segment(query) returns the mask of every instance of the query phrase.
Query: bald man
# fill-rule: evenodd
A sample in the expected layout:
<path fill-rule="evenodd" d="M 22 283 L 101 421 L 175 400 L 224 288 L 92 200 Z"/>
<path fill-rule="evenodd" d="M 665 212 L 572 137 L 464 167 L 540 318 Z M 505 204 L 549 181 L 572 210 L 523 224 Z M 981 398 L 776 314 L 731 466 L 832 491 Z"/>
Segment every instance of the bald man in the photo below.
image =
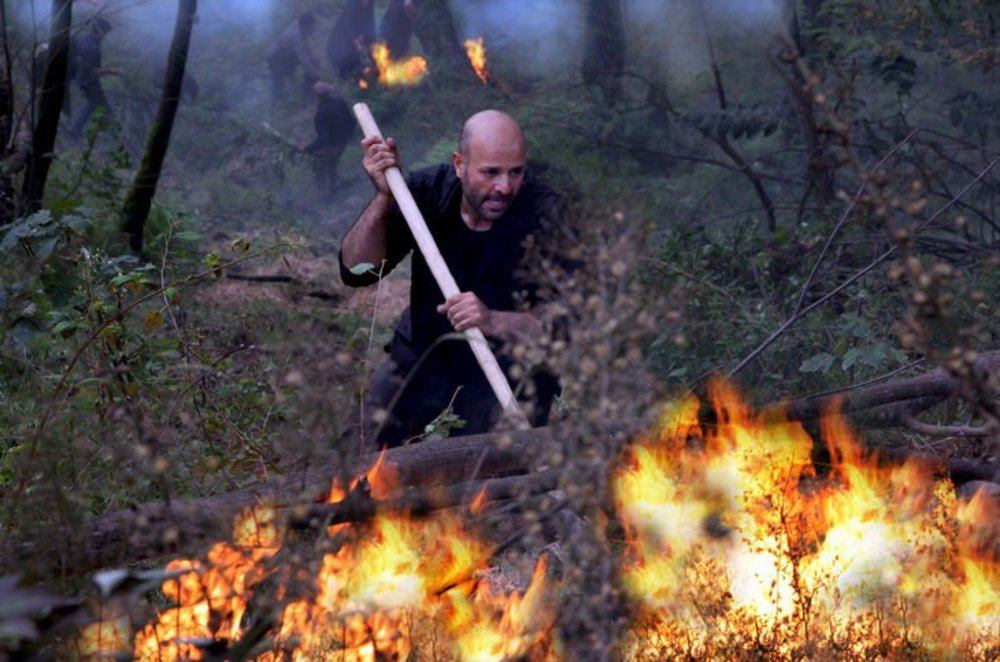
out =
<path fill-rule="evenodd" d="M 487 109 L 470 117 L 464 124 L 451 162 L 411 173 L 407 183 L 461 292 L 445 301 L 396 204 L 385 177 L 387 168 L 401 166 L 394 139 L 364 138 L 363 166 L 374 186 L 375 194 L 342 240 L 340 258 L 341 279 L 349 286 L 370 286 L 392 270 L 412 250 L 410 305 L 397 325 L 389 347 L 390 357 L 376 373 L 367 399 L 362 429 L 368 441 L 393 447 L 419 437 L 428 424 L 449 407 L 464 423 L 460 434 L 487 432 L 500 415 L 497 401 L 463 336 L 455 334 L 477 326 L 489 338 L 505 371 L 513 363 L 506 353 L 517 341 L 531 341 L 543 333 L 539 287 L 526 261 L 528 244 L 534 244 L 559 218 L 560 198 L 528 173 L 525 135 L 518 124 L 509 114 Z M 555 379 L 542 371 L 535 378 L 536 403 L 532 423 L 544 424 L 555 392 Z"/>

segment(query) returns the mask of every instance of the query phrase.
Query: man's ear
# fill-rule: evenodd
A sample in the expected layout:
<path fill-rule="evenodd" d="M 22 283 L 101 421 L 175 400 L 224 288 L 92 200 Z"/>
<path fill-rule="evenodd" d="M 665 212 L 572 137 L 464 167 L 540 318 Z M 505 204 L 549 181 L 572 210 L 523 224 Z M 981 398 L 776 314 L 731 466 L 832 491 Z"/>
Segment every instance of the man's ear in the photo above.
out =
<path fill-rule="evenodd" d="M 456 151 L 452 153 L 451 160 L 457 177 L 463 178 L 466 164 L 465 165 L 464 159 L 461 153 Z"/>

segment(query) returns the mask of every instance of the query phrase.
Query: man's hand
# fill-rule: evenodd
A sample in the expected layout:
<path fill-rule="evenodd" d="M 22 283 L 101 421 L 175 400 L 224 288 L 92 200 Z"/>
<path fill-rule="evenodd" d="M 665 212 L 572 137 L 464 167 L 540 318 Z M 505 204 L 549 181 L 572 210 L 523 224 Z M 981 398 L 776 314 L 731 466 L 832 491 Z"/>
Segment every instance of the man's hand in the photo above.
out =
<path fill-rule="evenodd" d="M 438 306 L 436 311 L 446 315 L 455 330 L 461 332 L 477 326 L 484 334 L 492 334 L 492 311 L 472 292 L 462 292 L 448 298 L 445 303 Z"/>
<path fill-rule="evenodd" d="M 377 192 L 385 196 L 392 196 L 385 174 L 386 170 L 391 167 L 401 167 L 395 142 L 393 138 L 383 139 L 376 136 L 371 136 L 363 139 L 361 144 L 364 151 L 363 166 L 366 172 L 372 181 Z"/>

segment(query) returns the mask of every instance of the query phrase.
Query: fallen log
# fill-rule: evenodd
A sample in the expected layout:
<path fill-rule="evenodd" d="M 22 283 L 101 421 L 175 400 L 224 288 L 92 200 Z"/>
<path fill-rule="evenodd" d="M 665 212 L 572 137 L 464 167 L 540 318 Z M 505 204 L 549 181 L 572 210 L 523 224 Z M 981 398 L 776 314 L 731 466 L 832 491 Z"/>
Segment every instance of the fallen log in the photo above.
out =
<path fill-rule="evenodd" d="M 369 520 L 378 512 L 405 512 L 412 516 L 421 516 L 446 508 L 454 507 L 471 501 L 481 494 L 488 501 L 514 498 L 521 495 L 537 494 L 554 490 L 558 487 L 560 471 L 553 468 L 529 474 L 435 486 L 427 489 L 413 490 L 397 498 L 384 500 L 373 499 L 363 490 L 352 491 L 342 502 L 294 507 L 288 521 L 291 527 L 298 529 L 316 528 L 336 524 Z"/>
<path fill-rule="evenodd" d="M 313 502 L 328 493 L 333 476 L 348 474 L 340 462 L 331 460 L 295 474 L 240 490 L 210 496 L 148 503 L 104 514 L 82 522 L 76 531 L 61 531 L 58 535 L 36 536 L 31 539 L 7 540 L 0 546 L 0 574 L 42 562 L 50 572 L 68 575 L 194 549 L 216 541 L 229 539 L 232 520 L 247 507 L 266 502 L 280 507 Z M 533 470 L 541 449 L 552 446 L 554 436 L 550 427 L 529 430 L 487 434 L 427 441 L 386 451 L 384 460 L 393 466 L 401 485 L 432 487 L 436 485 L 461 484 L 478 478 L 508 475 Z M 372 453 L 363 457 L 353 475 L 357 476 L 376 462 L 380 454 Z"/>
<path fill-rule="evenodd" d="M 345 471 L 341 462 L 330 460 L 294 474 L 245 489 L 210 496 L 141 504 L 83 521 L 76 531 L 3 542 L 0 546 L 0 572 L 23 568 L 24 564 L 41 563 L 58 574 L 71 574 L 193 549 L 227 537 L 234 517 L 247 507 L 265 501 L 281 506 L 311 504 L 329 488 L 332 477 Z M 467 481 L 531 471 L 536 467 L 541 450 L 556 447 L 560 435 L 556 428 L 535 429 L 428 441 L 388 451 L 385 458 L 395 466 L 401 484 L 432 491 L 435 486 L 463 484 Z M 841 411 L 858 427 L 882 427 L 906 424 L 907 419 L 957 394 L 957 381 L 941 368 L 918 376 L 844 392 L 794 400 L 778 406 L 792 418 L 805 422 L 816 421 L 839 399 Z M 955 484 L 995 478 L 995 464 L 926 457 L 948 471 Z M 976 364 L 984 370 L 1000 373 L 1000 352 L 983 353 Z M 445 490 L 424 498 L 423 508 L 455 502 L 443 496 Z M 367 469 L 378 456 L 370 453 L 357 466 Z M 919 453 L 902 449 L 892 456 L 900 460 Z"/>
<path fill-rule="evenodd" d="M 917 414 L 958 395 L 959 381 L 943 368 L 937 368 L 915 377 L 876 384 L 856 390 L 846 389 L 842 391 L 793 400 L 781 406 L 791 418 L 804 422 L 817 421 L 836 404 L 854 425 L 860 428 L 906 427 Z M 1000 376 L 1000 350 L 980 354 L 976 361 L 976 368 L 986 373 Z"/>

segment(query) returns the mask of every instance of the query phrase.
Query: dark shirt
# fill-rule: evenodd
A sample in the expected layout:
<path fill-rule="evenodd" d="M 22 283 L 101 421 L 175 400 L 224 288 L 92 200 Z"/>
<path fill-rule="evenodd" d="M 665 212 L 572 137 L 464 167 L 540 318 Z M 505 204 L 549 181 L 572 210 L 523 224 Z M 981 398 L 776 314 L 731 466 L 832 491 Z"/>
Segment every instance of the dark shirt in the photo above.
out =
<path fill-rule="evenodd" d="M 305 147 L 306 152 L 313 153 L 321 149 L 332 147 L 344 147 L 353 135 L 355 128 L 355 120 L 346 102 L 340 96 L 323 95 L 318 99 L 314 122 L 316 137 L 310 144 Z"/>
<path fill-rule="evenodd" d="M 99 71 L 102 65 L 101 58 L 101 39 L 92 33 L 88 33 L 73 39 L 73 72 L 78 84 L 83 87 L 96 85 L 100 84 Z"/>
<path fill-rule="evenodd" d="M 333 67 L 339 69 L 344 67 L 353 66 L 360 60 L 354 41 L 360 37 L 366 46 L 370 46 L 374 42 L 375 28 L 374 2 L 369 2 L 366 7 L 361 0 L 349 0 L 330 31 L 326 45 L 328 58 Z"/>
<path fill-rule="evenodd" d="M 461 185 L 451 165 L 445 164 L 412 173 L 408 178 L 408 185 L 434 239 L 460 290 L 474 292 L 490 310 L 512 311 L 538 304 L 538 286 L 529 264 L 525 264 L 525 242 L 529 237 L 541 235 L 549 222 L 556 221 L 559 199 L 550 189 L 529 175 L 507 213 L 484 232 L 476 232 L 467 227 L 460 217 Z M 397 334 L 407 335 L 414 350 L 421 353 L 442 336 L 454 332 L 448 318 L 435 310 L 444 298 L 422 254 L 415 247 L 415 242 L 398 207 L 394 205 L 388 228 L 389 245 L 383 275 L 387 274 L 413 249 L 409 320 L 413 332 L 407 333 L 405 318 L 397 328 Z M 465 341 L 445 343 L 435 349 L 434 358 L 443 362 L 456 372 L 479 369 Z M 343 282 L 350 286 L 366 286 L 378 281 L 378 273 L 353 274 L 345 266 L 341 255 L 340 269 Z"/>

